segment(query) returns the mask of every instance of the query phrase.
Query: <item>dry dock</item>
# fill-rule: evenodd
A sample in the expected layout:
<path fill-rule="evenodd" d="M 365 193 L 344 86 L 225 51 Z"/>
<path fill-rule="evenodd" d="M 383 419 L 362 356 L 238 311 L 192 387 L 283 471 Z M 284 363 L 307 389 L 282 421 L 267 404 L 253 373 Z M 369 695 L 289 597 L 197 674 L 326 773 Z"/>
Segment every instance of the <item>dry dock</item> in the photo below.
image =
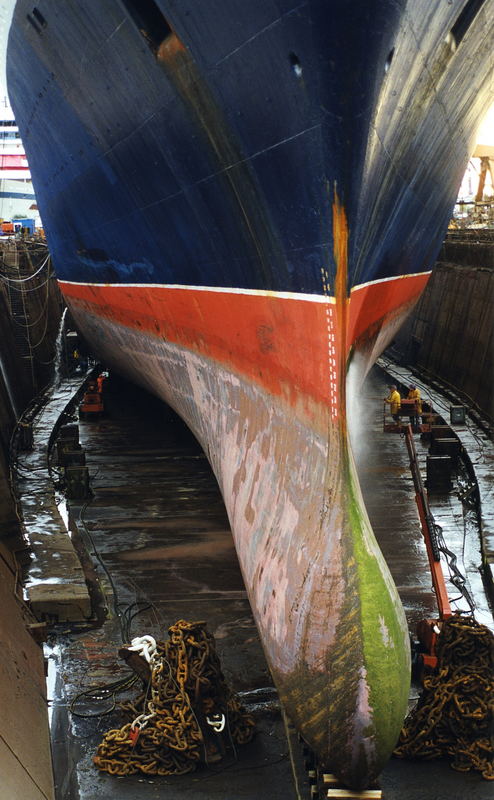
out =
<path fill-rule="evenodd" d="M 87 501 L 72 502 L 73 538 L 81 538 L 92 561 L 101 592 L 99 614 L 106 604 L 107 618 L 100 627 L 58 625 L 48 648 L 51 724 L 57 800 L 104 800 L 164 797 L 194 799 L 309 798 L 307 785 L 295 789 L 289 750 L 270 677 L 250 611 L 221 497 L 205 456 L 181 421 L 160 402 L 112 375 L 105 385 L 106 416 L 80 423 L 80 440 L 86 454 L 92 495 Z M 123 723 L 117 711 L 93 717 L 110 709 L 114 700 L 105 695 L 101 701 L 78 696 L 82 691 L 99 689 L 129 672 L 117 653 L 125 634 L 135 636 L 147 633 L 164 639 L 168 626 L 180 619 L 205 620 L 215 637 L 225 677 L 256 718 L 259 733 L 250 744 L 229 751 L 224 760 L 185 776 L 161 778 L 135 775 L 121 778 L 98 772 L 91 760 L 104 732 Z M 382 432 L 382 399 L 385 393 L 385 379 L 375 371 L 363 389 L 357 455 L 363 491 L 373 526 L 400 593 L 412 631 L 420 618 L 434 616 L 436 611 L 403 439 Z M 446 762 L 409 762 L 392 759 L 380 779 L 385 800 L 461 800 L 470 795 L 479 800 L 492 798 L 492 785 L 473 773 L 455 773 Z M 451 524 L 453 542 L 465 557 L 464 568 L 484 621 L 491 616 L 478 568 L 480 553 L 475 531 L 465 526 L 456 505 L 457 525 Z"/>

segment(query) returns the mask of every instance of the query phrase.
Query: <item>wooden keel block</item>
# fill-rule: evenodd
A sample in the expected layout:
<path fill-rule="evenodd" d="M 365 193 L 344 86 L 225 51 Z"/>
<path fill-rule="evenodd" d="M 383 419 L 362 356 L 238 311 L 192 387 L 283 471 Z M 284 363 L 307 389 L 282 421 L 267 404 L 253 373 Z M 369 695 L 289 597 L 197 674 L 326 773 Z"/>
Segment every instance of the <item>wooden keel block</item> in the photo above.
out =
<path fill-rule="evenodd" d="M 369 789 L 361 791 L 356 791 L 340 788 L 331 788 L 327 790 L 326 797 L 336 800 L 343 800 L 347 798 L 351 798 L 355 800 L 381 800 L 382 796 L 382 789 Z"/>

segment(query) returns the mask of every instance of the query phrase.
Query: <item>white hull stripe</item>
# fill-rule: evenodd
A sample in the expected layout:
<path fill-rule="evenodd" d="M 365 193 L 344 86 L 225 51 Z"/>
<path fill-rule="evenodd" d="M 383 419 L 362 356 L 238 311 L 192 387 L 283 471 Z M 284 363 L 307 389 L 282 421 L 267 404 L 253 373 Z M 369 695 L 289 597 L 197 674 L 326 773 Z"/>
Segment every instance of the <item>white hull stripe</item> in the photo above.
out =
<path fill-rule="evenodd" d="M 71 281 L 59 279 L 59 283 L 64 285 L 83 286 L 99 288 L 120 288 L 159 289 L 204 292 L 273 297 L 279 298 L 301 300 L 309 302 L 326 304 L 336 302 L 333 296 L 292 292 L 281 292 L 268 290 L 246 289 L 231 287 L 217 287 L 165 284 L 127 283 L 122 284 L 116 283 L 109 284 Z M 389 282 L 430 275 L 431 271 L 416 273 L 399 276 L 394 276 L 375 280 L 352 287 L 351 293 L 358 291 L 373 285 Z"/>

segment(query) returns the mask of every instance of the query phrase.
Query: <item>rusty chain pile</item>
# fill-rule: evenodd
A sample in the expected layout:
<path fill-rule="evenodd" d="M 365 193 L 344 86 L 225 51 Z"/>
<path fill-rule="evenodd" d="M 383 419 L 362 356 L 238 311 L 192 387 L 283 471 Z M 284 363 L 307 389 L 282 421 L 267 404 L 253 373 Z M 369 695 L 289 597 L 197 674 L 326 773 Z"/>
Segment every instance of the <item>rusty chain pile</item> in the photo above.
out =
<path fill-rule="evenodd" d="M 224 736 L 232 744 L 242 744 L 250 741 L 254 732 L 254 720 L 244 713 L 238 701 L 230 691 L 223 677 L 213 638 L 207 631 L 205 623 L 180 621 L 168 629 L 169 641 L 156 643 L 156 649 L 149 662 L 151 676 L 146 692 L 131 703 L 122 704 L 122 708 L 134 720 L 107 732 L 98 748 L 94 762 L 99 769 L 115 775 L 128 775 L 140 772 L 150 775 L 183 774 L 194 770 L 201 761 L 207 762 L 218 760 L 224 752 Z"/>
<path fill-rule="evenodd" d="M 488 628 L 477 623 L 473 617 L 465 617 L 458 614 L 444 621 L 438 640 L 438 666 L 434 674 L 424 679 L 424 688 L 416 706 L 406 719 L 394 755 L 403 758 L 431 759 L 447 756 L 454 757 L 451 766 L 458 771 L 478 770 L 486 780 L 494 780 L 494 635 Z"/>

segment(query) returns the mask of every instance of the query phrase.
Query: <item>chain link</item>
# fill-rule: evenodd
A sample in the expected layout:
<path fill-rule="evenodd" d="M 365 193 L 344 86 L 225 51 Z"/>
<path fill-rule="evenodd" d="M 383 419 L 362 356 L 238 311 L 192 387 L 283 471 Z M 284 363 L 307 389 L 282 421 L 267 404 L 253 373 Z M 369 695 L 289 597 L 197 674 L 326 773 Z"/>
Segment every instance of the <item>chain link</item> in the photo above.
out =
<path fill-rule="evenodd" d="M 208 633 L 204 622 L 192 623 L 180 620 L 169 629 L 169 642 L 156 642 L 156 650 L 150 662 L 151 674 L 149 691 L 132 702 L 120 704 L 134 721 L 107 732 L 98 748 L 93 761 L 99 769 L 114 775 L 129 775 L 139 772 L 156 775 L 183 774 L 194 770 L 201 760 L 208 761 L 208 754 L 215 753 L 215 745 L 207 729 L 207 717 L 224 714 L 227 720 L 228 734 L 234 744 L 242 744 L 250 741 L 254 733 L 254 720 L 244 712 L 235 696 L 231 693 L 224 679 L 212 636 Z M 201 727 L 199 720 L 205 720 Z"/>
<path fill-rule="evenodd" d="M 494 634 L 485 626 L 478 624 L 473 617 L 466 617 L 456 614 L 443 623 L 437 646 L 438 664 L 436 674 L 424 678 L 424 688 L 416 706 L 405 721 L 395 753 L 397 757 L 432 759 L 448 755 L 454 757 L 451 766 L 458 771 L 478 770 L 486 780 L 494 780 Z"/>

